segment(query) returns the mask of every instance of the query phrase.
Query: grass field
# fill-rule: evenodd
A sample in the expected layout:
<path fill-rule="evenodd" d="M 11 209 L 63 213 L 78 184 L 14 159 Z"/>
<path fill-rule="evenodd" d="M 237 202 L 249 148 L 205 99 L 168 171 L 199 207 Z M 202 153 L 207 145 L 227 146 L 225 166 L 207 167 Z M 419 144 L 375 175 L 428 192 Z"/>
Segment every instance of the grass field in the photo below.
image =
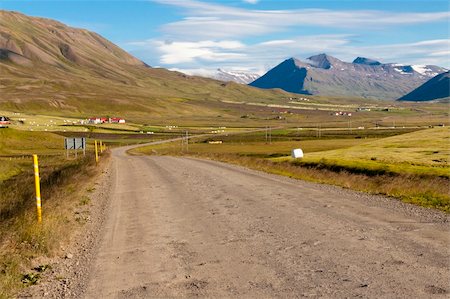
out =
<path fill-rule="evenodd" d="M 24 171 L 24 170 L 32 168 L 32 163 L 31 154 L 38 154 L 44 163 L 43 165 L 55 166 L 63 162 L 64 152 L 64 138 L 55 134 L 44 132 L 33 132 L 10 129 L 0 129 L 0 181 L 5 180 Z"/>
<path fill-rule="evenodd" d="M 112 145 L 120 145 L 138 143 L 178 137 L 188 130 L 193 134 L 207 134 L 201 138 L 194 138 L 187 149 L 178 142 L 138 148 L 131 152 L 134 154 L 186 155 L 218 160 L 289 177 L 334 185 L 375 194 L 389 195 L 403 201 L 450 212 L 449 181 L 450 176 L 449 157 L 450 131 L 446 126 L 422 130 L 415 128 L 366 128 L 362 129 L 303 126 L 275 128 L 269 131 L 242 132 L 256 128 L 242 127 L 197 126 L 155 125 L 146 124 L 120 128 L 107 126 L 93 129 L 61 132 L 57 123 L 53 129 L 58 133 L 41 131 L 18 130 L 14 128 L 0 129 L 0 222 L 0 245 L 2 249 L 0 256 L 0 298 L 9 296 L 22 286 L 21 279 L 29 269 L 32 260 L 39 256 L 49 256 L 58 251 L 58 244 L 67 239 L 76 222 L 72 211 L 86 205 L 85 193 L 98 171 L 93 160 L 91 143 L 86 158 L 66 160 L 63 145 L 64 136 L 88 137 L 91 142 L 95 139 L 106 141 Z M 43 192 L 47 220 L 43 227 L 36 226 L 33 199 L 33 180 L 31 154 L 36 153 L 40 156 Z M 293 148 L 302 148 L 306 154 L 303 160 L 293 160 L 288 156 Z M 149 135 L 147 131 L 155 132 Z"/>
<path fill-rule="evenodd" d="M 82 215 L 88 215 L 86 193 L 101 170 L 101 166 L 96 168 L 92 151 L 88 151 L 86 157 L 79 155 L 77 159 L 72 158 L 66 159 L 63 147 L 63 136 L 47 132 L 34 132 L 9 129 L 0 129 L 0 281 L 0 298 L 12 298 L 20 288 L 38 281 L 22 281 L 26 274 L 33 272 L 31 268 L 36 258 L 53 256 L 61 250 L 61 244 L 67 241 L 81 222 L 77 219 Z M 34 194 L 34 176 L 31 156 L 34 152 L 39 155 L 41 191 L 43 207 L 43 224 L 37 224 Z M 102 155 L 101 162 L 107 157 Z M 39 274 L 34 272 L 36 280 Z"/>
<path fill-rule="evenodd" d="M 130 152 L 134 154 L 185 155 L 219 160 L 273 173 L 316 182 L 336 185 L 375 194 L 382 194 L 392 196 L 404 201 L 449 212 L 450 208 L 449 184 L 450 168 L 448 163 L 449 151 L 449 128 L 434 128 L 414 132 L 398 130 L 366 130 L 350 133 L 350 131 L 335 131 L 324 139 L 307 135 L 295 140 L 305 131 L 287 130 L 276 130 L 272 132 L 272 144 L 264 142 L 265 132 L 252 133 L 241 135 L 233 135 L 207 139 L 190 145 L 188 151 L 178 143 L 165 144 L 138 148 Z M 305 153 L 305 158 L 295 160 L 287 156 L 293 148 L 302 148 Z M 224 143 L 218 144 L 208 144 L 207 140 L 220 140 Z M 362 138 L 361 134 L 371 136 L 371 138 Z"/>
<path fill-rule="evenodd" d="M 450 177 L 450 167 L 449 163 L 450 151 L 450 128 L 434 128 L 396 136 L 381 139 L 350 147 L 345 149 L 327 150 L 309 154 L 299 163 L 310 164 L 321 164 L 339 166 L 345 168 L 365 169 L 375 171 L 402 173 L 406 173 L 416 175 L 433 175 L 445 177 Z"/>
<path fill-rule="evenodd" d="M 342 139 L 326 139 L 322 140 L 288 141 L 282 141 L 269 143 L 263 142 L 239 142 L 216 144 L 210 144 L 206 142 L 198 143 L 194 143 L 189 146 L 189 152 L 199 154 L 235 154 L 245 156 L 265 157 L 265 158 L 289 155 L 292 149 L 295 148 L 301 147 L 309 152 L 314 152 L 324 150 L 337 149 L 359 144 L 368 141 L 364 139 L 352 139 L 348 140 Z M 150 148 L 154 153 L 169 154 L 178 154 L 182 148 L 180 142 L 175 143 L 157 145 L 149 147 L 145 147 L 136 149 L 135 152 L 147 152 Z"/>
<path fill-rule="evenodd" d="M 130 124 L 98 124 L 100 125 L 81 124 L 81 121 L 86 119 L 79 118 L 55 116 L 39 114 L 33 114 L 20 112 L 0 111 L 0 115 L 8 117 L 12 120 L 12 124 L 7 126 L 10 128 L 25 131 L 48 132 L 102 132 L 119 134 L 122 133 L 136 133 L 139 131 L 140 125 Z"/>

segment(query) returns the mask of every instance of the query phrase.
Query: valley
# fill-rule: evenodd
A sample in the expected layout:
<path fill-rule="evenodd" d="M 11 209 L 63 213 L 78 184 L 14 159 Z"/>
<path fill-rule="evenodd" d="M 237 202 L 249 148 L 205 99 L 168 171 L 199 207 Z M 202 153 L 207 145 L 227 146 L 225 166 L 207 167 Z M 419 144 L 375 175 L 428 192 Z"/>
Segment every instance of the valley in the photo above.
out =
<path fill-rule="evenodd" d="M 0 9 L 0 297 L 100 298 L 183 297 L 392 297 L 443 298 L 450 293 L 448 260 L 450 196 L 448 70 L 433 64 L 397 64 L 359 56 L 350 63 L 327 54 L 314 55 L 304 60 L 288 58 L 262 76 L 233 67 L 216 68 L 205 77 L 190 75 L 159 66 L 151 66 L 95 32 L 73 27 L 51 19 Z M 195 43 L 166 41 L 159 51 L 174 51 L 161 54 L 161 62 L 181 59 L 172 47 L 186 46 L 184 60 L 200 52 L 203 60 L 242 61 L 245 43 L 202 41 L 198 50 Z M 87 138 L 86 153 L 64 150 L 65 138 Z M 35 185 L 40 183 L 44 221 L 36 221 Z M 32 154 L 39 156 L 40 179 L 35 180 Z M 257 45 L 290 44 L 291 40 L 280 40 Z M 302 158 L 291 157 L 293 149 L 302 149 Z M 209 47 L 222 47 L 224 52 L 214 54 Z M 143 44 L 158 45 L 153 39 Z"/>

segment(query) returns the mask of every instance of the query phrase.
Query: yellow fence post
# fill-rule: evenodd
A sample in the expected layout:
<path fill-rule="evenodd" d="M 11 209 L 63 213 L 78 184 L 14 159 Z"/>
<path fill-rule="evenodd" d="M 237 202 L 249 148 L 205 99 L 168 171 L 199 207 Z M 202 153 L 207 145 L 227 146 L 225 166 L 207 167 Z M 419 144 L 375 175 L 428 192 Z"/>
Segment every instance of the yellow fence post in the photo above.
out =
<path fill-rule="evenodd" d="M 95 158 L 97 164 L 99 160 L 98 151 L 97 140 L 95 140 Z"/>
<path fill-rule="evenodd" d="M 38 161 L 38 156 L 35 154 L 33 154 L 34 169 L 35 181 L 36 198 L 37 212 L 38 222 L 41 223 L 42 221 L 42 207 L 41 203 L 40 184 L 39 170 Z"/>
<path fill-rule="evenodd" d="M 103 145 L 102 141 L 99 141 L 100 147 L 100 153 L 103 153 Z"/>

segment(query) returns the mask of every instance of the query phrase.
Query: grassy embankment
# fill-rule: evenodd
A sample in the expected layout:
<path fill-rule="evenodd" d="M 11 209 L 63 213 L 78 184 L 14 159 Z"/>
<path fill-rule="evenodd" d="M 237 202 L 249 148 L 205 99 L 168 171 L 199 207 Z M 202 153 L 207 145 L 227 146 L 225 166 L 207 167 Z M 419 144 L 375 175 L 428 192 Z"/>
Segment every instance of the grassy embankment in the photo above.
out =
<path fill-rule="evenodd" d="M 391 196 L 406 202 L 450 212 L 450 197 L 448 193 L 450 173 L 449 159 L 449 128 L 434 128 L 388 137 L 382 135 L 398 134 L 402 131 L 392 132 L 385 131 L 333 132 L 327 137 L 317 138 L 303 131 L 303 140 L 292 140 L 293 134 L 285 131 L 274 132 L 272 145 L 261 141 L 264 133 L 247 136 L 234 136 L 229 139 L 223 138 L 223 144 L 210 144 L 202 142 L 189 145 L 189 153 L 181 152 L 180 144 L 168 144 L 138 148 L 131 152 L 138 154 L 187 155 L 218 160 L 272 173 L 310 181 L 336 185 L 373 194 L 381 194 Z M 286 157 L 292 149 L 300 147 L 305 151 L 305 159 L 297 160 Z M 367 134 L 368 139 L 362 138 L 361 134 Z M 357 140 L 354 134 L 360 134 Z"/>
<path fill-rule="evenodd" d="M 64 158 L 63 137 L 54 134 L 43 132 L 30 132 L 7 129 L 0 129 L 0 136 L 0 235 L 0 298 L 7 298 L 14 295 L 21 287 L 38 282 L 39 272 L 46 270 L 47 264 L 37 264 L 38 261 L 59 253 L 62 244 L 66 243 L 79 224 L 85 223 L 89 212 L 88 207 L 90 200 L 87 189 L 92 190 L 93 178 L 98 174 L 101 167 L 96 167 L 92 152 L 88 152 L 85 158 L 67 160 Z M 43 222 L 39 225 L 36 220 L 36 213 L 34 187 L 34 179 L 31 156 L 32 152 L 40 155 L 41 190 L 43 209 Z"/>

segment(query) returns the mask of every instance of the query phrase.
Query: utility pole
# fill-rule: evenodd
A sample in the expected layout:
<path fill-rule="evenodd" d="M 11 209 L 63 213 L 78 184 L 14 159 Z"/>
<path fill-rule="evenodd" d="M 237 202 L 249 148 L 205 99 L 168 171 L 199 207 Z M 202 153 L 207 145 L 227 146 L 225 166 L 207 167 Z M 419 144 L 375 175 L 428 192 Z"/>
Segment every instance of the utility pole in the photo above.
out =
<path fill-rule="evenodd" d="M 267 145 L 268 142 L 268 126 L 266 126 L 265 129 L 265 141 Z"/>
<path fill-rule="evenodd" d="M 272 142 L 272 130 L 270 126 L 269 128 L 269 144 L 273 143 Z"/>
<path fill-rule="evenodd" d="M 182 133 L 181 138 L 181 152 L 185 151 L 184 150 L 184 137 Z"/>

